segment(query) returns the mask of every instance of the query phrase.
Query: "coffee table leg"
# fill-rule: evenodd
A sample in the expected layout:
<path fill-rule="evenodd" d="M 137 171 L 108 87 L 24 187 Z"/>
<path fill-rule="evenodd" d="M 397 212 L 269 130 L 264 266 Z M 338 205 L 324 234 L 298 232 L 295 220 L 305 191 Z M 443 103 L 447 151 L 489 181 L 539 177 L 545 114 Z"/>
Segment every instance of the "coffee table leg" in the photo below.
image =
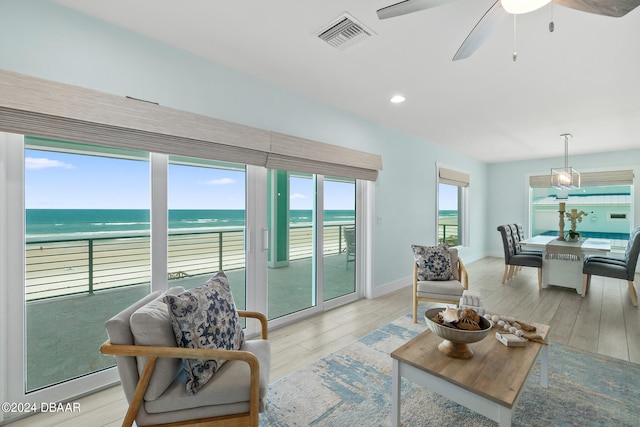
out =
<path fill-rule="evenodd" d="M 400 427 L 400 382 L 401 384 L 399 369 L 399 363 L 397 359 L 393 359 L 392 380 L 392 406 L 391 423 L 393 427 Z"/>
<path fill-rule="evenodd" d="M 548 345 L 543 345 L 541 349 L 540 360 L 540 383 L 541 387 L 546 388 L 548 387 Z"/>
<path fill-rule="evenodd" d="M 499 418 L 498 423 L 500 427 L 510 427 L 511 425 L 512 414 L 512 410 L 508 409 L 504 407 L 500 407 L 499 412 Z"/>

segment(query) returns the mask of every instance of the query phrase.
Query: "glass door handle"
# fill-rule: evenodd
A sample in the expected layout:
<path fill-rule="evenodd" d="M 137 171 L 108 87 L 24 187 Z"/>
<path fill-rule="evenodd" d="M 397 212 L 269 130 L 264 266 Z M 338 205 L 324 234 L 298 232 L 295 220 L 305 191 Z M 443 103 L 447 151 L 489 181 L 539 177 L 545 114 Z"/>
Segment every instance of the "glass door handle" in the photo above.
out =
<path fill-rule="evenodd" d="M 262 250 L 265 251 L 269 250 L 270 246 L 270 231 L 267 227 L 262 230 L 263 231 L 262 242 Z"/>

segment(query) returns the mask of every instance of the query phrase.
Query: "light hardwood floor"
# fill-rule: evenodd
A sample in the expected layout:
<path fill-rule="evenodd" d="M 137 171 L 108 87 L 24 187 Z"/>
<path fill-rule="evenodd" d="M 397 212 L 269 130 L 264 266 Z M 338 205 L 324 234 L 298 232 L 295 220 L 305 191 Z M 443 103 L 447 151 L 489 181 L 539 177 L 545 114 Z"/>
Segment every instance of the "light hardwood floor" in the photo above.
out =
<path fill-rule="evenodd" d="M 593 277 L 590 290 L 585 299 L 569 288 L 552 287 L 539 291 L 537 285 L 537 274 L 534 268 L 525 268 L 503 286 L 501 282 L 505 262 L 499 258 L 486 258 L 466 265 L 470 279 L 470 288 L 480 291 L 485 307 L 491 312 L 513 316 L 517 318 L 551 325 L 550 341 L 584 350 L 603 354 L 640 364 L 640 309 L 631 305 L 626 281 L 597 277 Z M 272 362 L 271 381 L 275 381 L 307 364 L 319 359 L 352 342 L 369 332 L 411 311 L 411 287 L 407 287 L 385 296 L 371 300 L 362 300 L 315 316 L 300 322 L 271 331 L 269 337 L 272 347 Z M 78 400 L 81 406 L 80 414 L 40 414 L 11 423 L 11 427 L 32 427 L 119 426 L 126 409 L 126 402 L 121 388 L 117 386 Z"/>

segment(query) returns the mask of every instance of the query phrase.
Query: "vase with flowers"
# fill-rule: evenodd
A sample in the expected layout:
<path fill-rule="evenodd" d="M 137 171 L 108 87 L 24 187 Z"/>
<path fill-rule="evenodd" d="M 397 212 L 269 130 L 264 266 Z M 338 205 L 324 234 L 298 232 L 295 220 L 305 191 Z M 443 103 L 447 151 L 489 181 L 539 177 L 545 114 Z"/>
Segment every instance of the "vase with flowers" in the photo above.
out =
<path fill-rule="evenodd" d="M 583 216 L 588 216 L 587 212 L 582 210 L 578 212 L 577 209 L 571 209 L 571 211 L 565 213 L 566 217 L 570 220 L 571 226 L 570 230 L 565 237 L 566 240 L 573 242 L 578 241 L 580 237 L 580 233 L 576 231 L 576 227 L 578 222 L 582 222 Z"/>

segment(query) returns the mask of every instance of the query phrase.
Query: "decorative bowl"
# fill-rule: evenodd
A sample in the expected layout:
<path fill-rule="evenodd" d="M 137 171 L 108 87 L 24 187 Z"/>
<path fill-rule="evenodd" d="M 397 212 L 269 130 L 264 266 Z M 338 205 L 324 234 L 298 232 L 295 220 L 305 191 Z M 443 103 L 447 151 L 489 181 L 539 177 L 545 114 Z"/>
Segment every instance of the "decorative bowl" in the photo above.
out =
<path fill-rule="evenodd" d="M 465 359 L 473 357 L 473 351 L 466 345 L 480 341 L 486 337 L 494 324 L 480 315 L 479 325 L 481 329 L 476 331 L 464 330 L 439 324 L 430 320 L 445 309 L 441 308 L 433 308 L 425 311 L 425 321 L 431 331 L 443 339 L 443 342 L 438 345 L 439 351 L 450 357 Z"/>

